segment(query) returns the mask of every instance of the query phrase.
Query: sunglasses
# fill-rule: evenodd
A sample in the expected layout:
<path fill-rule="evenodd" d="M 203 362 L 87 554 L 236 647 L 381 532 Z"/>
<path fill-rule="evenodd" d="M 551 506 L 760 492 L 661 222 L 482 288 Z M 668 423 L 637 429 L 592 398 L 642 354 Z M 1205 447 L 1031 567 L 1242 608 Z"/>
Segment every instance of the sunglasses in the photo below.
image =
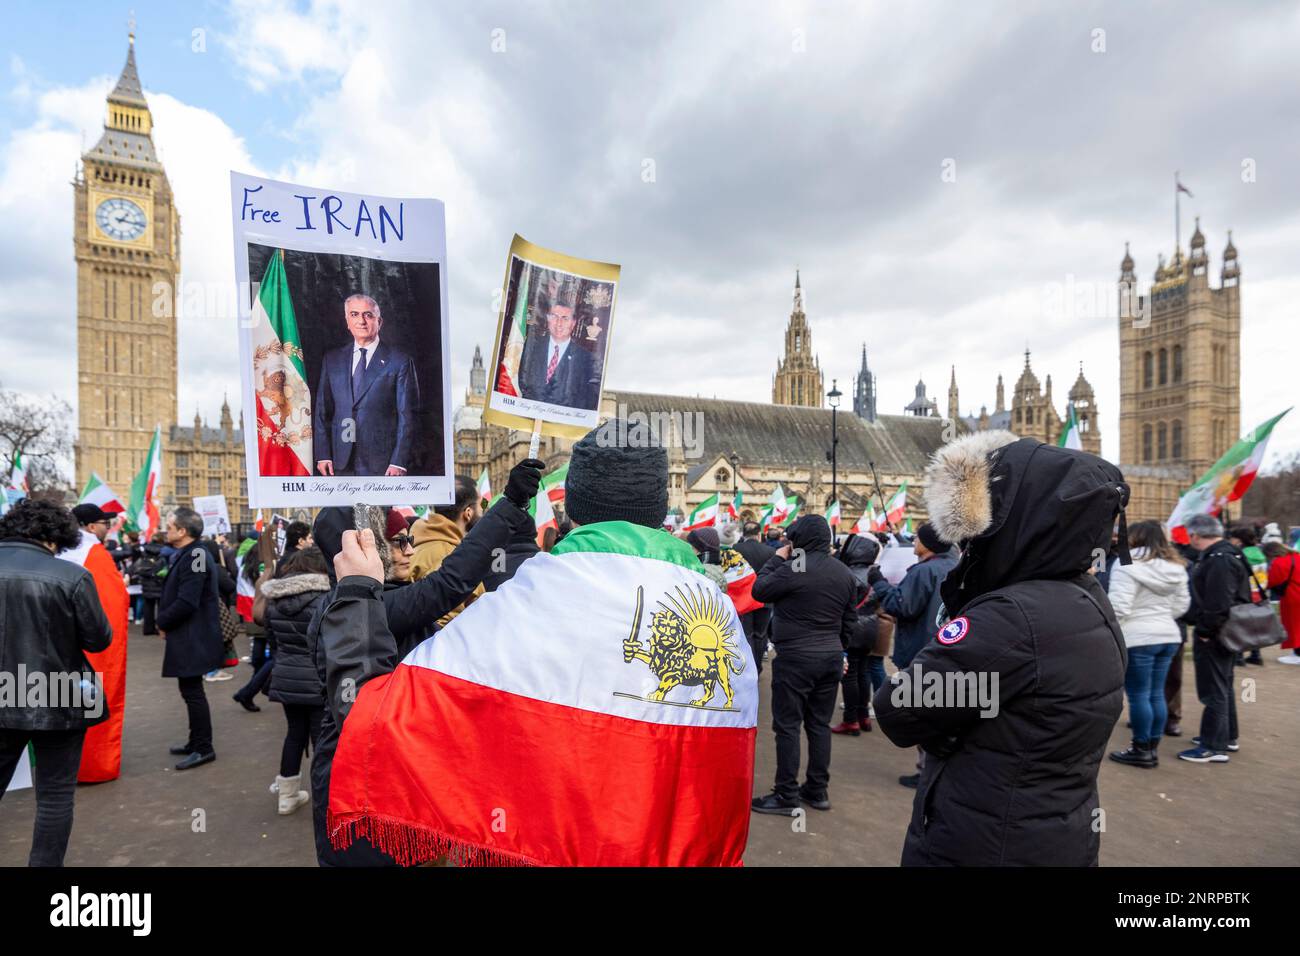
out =
<path fill-rule="evenodd" d="M 413 537 L 407 534 L 398 534 L 389 540 L 398 548 L 404 550 L 408 548 L 414 548 L 414 541 Z"/>

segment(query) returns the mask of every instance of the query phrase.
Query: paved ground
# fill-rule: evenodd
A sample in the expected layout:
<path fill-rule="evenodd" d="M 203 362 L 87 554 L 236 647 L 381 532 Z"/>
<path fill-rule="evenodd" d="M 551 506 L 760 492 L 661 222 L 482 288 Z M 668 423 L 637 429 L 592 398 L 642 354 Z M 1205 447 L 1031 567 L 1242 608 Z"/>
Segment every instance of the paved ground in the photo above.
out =
<path fill-rule="evenodd" d="M 218 761 L 185 773 L 176 773 L 166 747 L 185 738 L 184 709 L 173 682 L 160 679 L 161 642 L 132 628 L 123 774 L 116 782 L 79 787 L 68 864 L 99 866 L 220 865 L 314 865 L 310 819 L 306 808 L 291 817 L 278 817 L 274 795 L 267 790 L 276 773 L 284 723 L 280 707 L 263 702 L 262 713 L 246 713 L 229 696 L 251 672 L 242 664 L 236 681 L 207 685 L 213 712 Z M 1102 805 L 1107 814 L 1101 862 L 1107 865 L 1300 865 L 1300 668 L 1272 663 L 1278 652 L 1271 650 L 1266 667 L 1239 670 L 1238 679 L 1254 681 L 1254 702 L 1240 704 L 1243 749 L 1226 765 L 1196 765 L 1166 758 L 1156 771 L 1139 771 L 1104 761 L 1100 779 Z M 895 782 L 912 768 L 912 752 L 898 750 L 879 731 L 856 738 L 835 738 L 831 790 L 833 812 L 808 811 L 802 833 L 783 818 L 754 816 L 745 860 L 748 865 L 896 865 L 913 795 Z M 0 803 L 0 866 L 24 865 L 29 847 L 34 797 L 29 790 L 6 795 Z M 769 790 L 774 764 L 765 671 L 754 793 Z M 1186 726 L 1195 727 L 1201 709 L 1186 687 Z M 1126 741 L 1122 721 L 1111 741 L 1117 748 Z"/>

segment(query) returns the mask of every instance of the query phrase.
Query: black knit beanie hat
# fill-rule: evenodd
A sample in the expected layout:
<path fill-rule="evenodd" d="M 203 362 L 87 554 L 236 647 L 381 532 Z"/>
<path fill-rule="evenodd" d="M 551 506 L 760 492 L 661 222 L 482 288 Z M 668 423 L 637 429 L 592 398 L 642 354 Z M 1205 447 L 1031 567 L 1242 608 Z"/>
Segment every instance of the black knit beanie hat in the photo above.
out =
<path fill-rule="evenodd" d="M 928 550 L 937 554 L 945 554 L 951 549 L 951 545 L 940 537 L 937 531 L 928 521 L 918 526 L 916 535 Z"/>
<path fill-rule="evenodd" d="M 648 427 L 629 427 L 626 421 L 612 419 L 591 431 L 573 446 L 565 486 L 565 511 L 574 521 L 583 525 L 604 521 L 621 520 L 657 529 L 661 527 L 667 512 L 668 478 L 667 453 Z"/>

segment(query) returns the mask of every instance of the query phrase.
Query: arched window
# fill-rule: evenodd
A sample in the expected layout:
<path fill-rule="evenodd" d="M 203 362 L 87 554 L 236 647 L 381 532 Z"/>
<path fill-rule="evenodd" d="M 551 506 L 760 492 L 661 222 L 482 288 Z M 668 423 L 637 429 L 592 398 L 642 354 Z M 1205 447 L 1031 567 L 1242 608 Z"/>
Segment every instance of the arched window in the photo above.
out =
<path fill-rule="evenodd" d="M 1142 458 L 1144 462 L 1149 462 L 1152 460 L 1153 444 L 1152 440 L 1153 438 L 1151 426 L 1148 424 L 1143 426 L 1142 435 Z"/>
<path fill-rule="evenodd" d="M 730 486 L 731 476 L 729 471 L 724 468 L 719 468 L 715 473 L 715 486 L 720 487 Z"/>
<path fill-rule="evenodd" d="M 1158 352 L 1159 360 L 1159 376 L 1158 381 L 1161 386 L 1168 384 L 1168 353 L 1166 349 L 1162 348 Z"/>
<path fill-rule="evenodd" d="M 1172 379 L 1175 384 L 1183 382 L 1183 351 L 1182 346 L 1176 345 L 1172 351 Z"/>
<path fill-rule="evenodd" d="M 1168 456 L 1167 433 L 1167 426 L 1165 422 L 1160 422 L 1157 426 L 1157 459 L 1161 461 L 1166 460 Z"/>
<path fill-rule="evenodd" d="M 1177 420 L 1172 423 L 1171 448 L 1171 458 L 1175 460 L 1180 460 L 1183 456 L 1183 425 L 1181 420 Z"/>
<path fill-rule="evenodd" d="M 1150 389 L 1153 385 L 1154 377 L 1153 372 L 1154 368 L 1152 352 L 1144 352 L 1143 359 L 1143 388 Z"/>

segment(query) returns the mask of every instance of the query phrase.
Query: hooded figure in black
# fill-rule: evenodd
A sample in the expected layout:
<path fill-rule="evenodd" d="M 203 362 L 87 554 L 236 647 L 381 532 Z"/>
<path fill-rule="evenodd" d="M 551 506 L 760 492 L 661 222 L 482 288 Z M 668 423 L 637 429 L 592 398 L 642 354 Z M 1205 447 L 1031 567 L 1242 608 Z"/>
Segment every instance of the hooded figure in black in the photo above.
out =
<path fill-rule="evenodd" d="M 962 559 L 941 586 L 948 621 L 904 670 L 874 696 L 874 706 L 880 728 L 898 746 L 920 745 L 927 753 L 902 854 L 903 865 L 1097 865 L 1099 851 L 1097 773 L 1109 736 L 1122 710 L 1126 655 L 1124 641 L 1107 597 L 1089 570 L 1107 551 L 1116 516 L 1122 521 L 1129 490 L 1118 469 L 1098 457 L 1001 432 L 980 432 L 951 443 L 937 452 L 927 472 L 926 500 L 931 522 L 942 537 L 963 546 Z"/>
<path fill-rule="evenodd" d="M 789 543 L 776 551 L 757 574 L 752 590 L 753 598 L 773 606 L 772 641 L 778 653 L 772 664 L 772 715 L 777 747 L 777 769 L 772 793 L 752 801 L 753 811 L 791 816 L 801 802 L 819 810 L 830 810 L 828 790 L 831 743 L 830 723 L 844 666 L 844 651 L 857 626 L 857 582 L 850 570 L 830 553 L 832 534 L 824 516 L 807 514 L 790 525 L 787 534 Z M 809 754 L 804 785 L 798 785 L 801 726 L 807 737 Z"/>

